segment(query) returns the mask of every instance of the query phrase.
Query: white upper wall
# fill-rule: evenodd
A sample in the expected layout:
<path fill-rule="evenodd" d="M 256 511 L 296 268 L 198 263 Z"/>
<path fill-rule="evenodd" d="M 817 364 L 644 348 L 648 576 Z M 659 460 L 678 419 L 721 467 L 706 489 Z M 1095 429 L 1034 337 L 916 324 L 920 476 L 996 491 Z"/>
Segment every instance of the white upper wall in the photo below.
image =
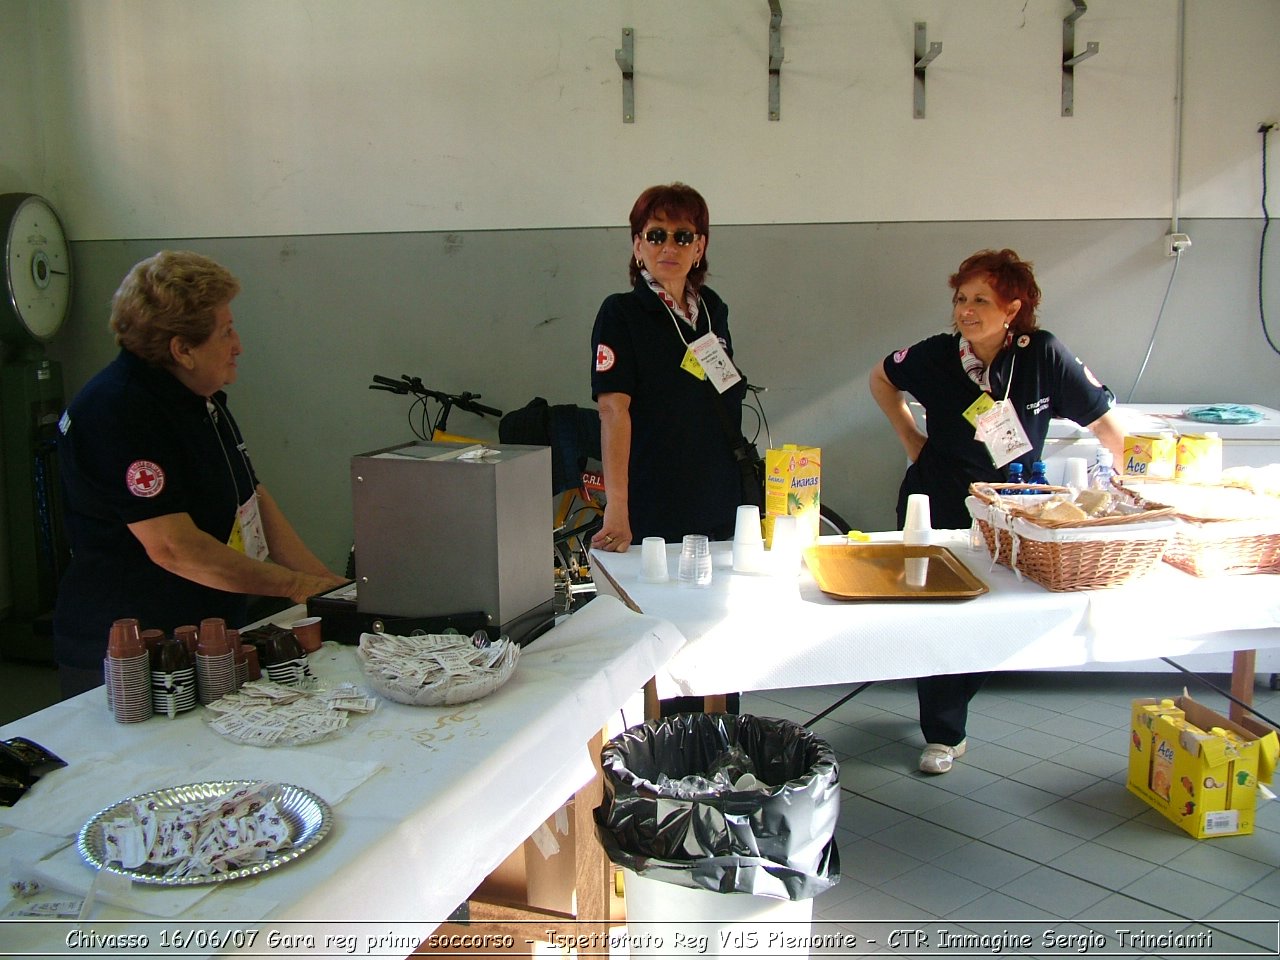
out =
<path fill-rule="evenodd" d="M 1102 51 L 1076 68 L 1074 118 L 1059 116 L 1062 19 L 1073 7 L 1062 0 L 782 0 L 781 122 L 767 120 L 767 0 L 61 0 L 0 1 L 1 28 L 28 19 L 38 58 L 36 110 L 49 160 L 41 189 L 63 213 L 73 239 L 238 236 L 586 226 L 623 223 L 628 200 L 650 183 L 681 178 L 705 192 L 717 223 L 1163 218 L 1173 211 L 1178 0 L 1093 0 L 1077 27 L 1077 47 L 1096 40 Z M 1257 217 L 1258 121 L 1280 118 L 1280 3 L 1275 0 L 1188 0 L 1182 217 Z M 918 19 L 944 48 L 927 72 L 927 120 L 912 119 L 913 22 Z M 622 123 L 622 78 L 613 56 L 624 26 L 636 30 L 635 124 Z"/>

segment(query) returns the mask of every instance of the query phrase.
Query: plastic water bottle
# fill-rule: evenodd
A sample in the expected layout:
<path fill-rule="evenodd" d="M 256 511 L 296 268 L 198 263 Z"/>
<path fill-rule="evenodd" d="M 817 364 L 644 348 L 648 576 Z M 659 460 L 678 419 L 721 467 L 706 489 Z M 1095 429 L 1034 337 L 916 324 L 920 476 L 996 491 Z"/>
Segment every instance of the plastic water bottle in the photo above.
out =
<path fill-rule="evenodd" d="M 1109 449 L 1100 445 L 1095 460 L 1089 471 L 1089 483 L 1091 488 L 1107 491 L 1111 490 L 1111 481 L 1115 475 L 1113 455 Z"/>
<path fill-rule="evenodd" d="M 1023 465 L 1016 460 L 1007 465 L 1007 482 L 1011 484 L 1021 484 L 1024 482 L 1023 473 Z M 1021 490 L 1009 490 L 1007 494 L 1014 495 L 1019 495 L 1025 492 Z"/>
<path fill-rule="evenodd" d="M 1048 485 L 1045 462 L 1041 460 L 1033 461 L 1031 473 L 1028 483 L 1036 485 Z"/>

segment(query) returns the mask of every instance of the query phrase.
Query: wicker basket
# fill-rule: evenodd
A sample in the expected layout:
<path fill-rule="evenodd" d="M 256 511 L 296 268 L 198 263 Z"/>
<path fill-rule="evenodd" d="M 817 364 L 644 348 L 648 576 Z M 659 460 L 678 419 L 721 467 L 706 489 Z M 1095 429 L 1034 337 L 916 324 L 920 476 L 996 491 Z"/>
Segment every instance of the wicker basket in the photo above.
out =
<path fill-rule="evenodd" d="M 1124 494 L 1138 512 L 1123 516 L 1070 521 L 1042 521 L 999 494 L 1035 490 L 1037 502 L 1046 498 L 1038 494 L 1067 492 L 1067 487 L 1033 487 L 1017 484 L 973 484 L 967 503 L 994 560 L 1012 568 L 1047 589 L 1057 592 L 1114 587 L 1149 572 L 1159 561 L 1175 530 L 1171 509 Z"/>
<path fill-rule="evenodd" d="M 1119 487 L 1135 496 L 1155 495 L 1170 501 L 1178 522 L 1174 535 L 1163 557 L 1166 562 L 1190 574 L 1201 577 L 1263 573 L 1280 573 L 1280 513 L 1272 499 L 1260 494 L 1246 495 L 1246 491 L 1236 490 L 1231 494 L 1237 501 L 1230 517 L 1219 517 L 1197 514 L 1189 504 L 1179 504 L 1180 494 L 1188 493 L 1199 499 L 1211 486 L 1165 480 L 1121 478 Z M 1258 516 L 1240 517 L 1239 502 L 1257 498 Z"/>

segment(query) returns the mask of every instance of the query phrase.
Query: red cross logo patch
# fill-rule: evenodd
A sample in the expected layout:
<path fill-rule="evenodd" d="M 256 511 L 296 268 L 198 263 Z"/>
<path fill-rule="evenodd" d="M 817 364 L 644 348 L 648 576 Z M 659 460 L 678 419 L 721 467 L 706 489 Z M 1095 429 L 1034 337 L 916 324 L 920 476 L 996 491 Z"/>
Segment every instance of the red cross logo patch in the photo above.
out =
<path fill-rule="evenodd" d="M 164 489 L 165 477 L 163 470 L 156 464 L 150 461 L 139 460 L 132 463 L 126 470 L 126 484 L 129 492 L 138 497 L 149 498 L 157 495 Z"/>
<path fill-rule="evenodd" d="M 615 355 L 612 349 L 607 345 L 602 343 L 597 346 L 595 365 L 596 372 L 605 372 L 611 369 L 615 363 Z"/>

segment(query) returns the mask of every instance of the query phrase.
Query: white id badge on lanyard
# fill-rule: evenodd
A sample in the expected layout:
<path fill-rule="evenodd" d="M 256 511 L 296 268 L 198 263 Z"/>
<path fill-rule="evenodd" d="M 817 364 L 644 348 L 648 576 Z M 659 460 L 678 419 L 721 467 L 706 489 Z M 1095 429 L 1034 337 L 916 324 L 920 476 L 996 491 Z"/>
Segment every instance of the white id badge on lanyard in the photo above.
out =
<path fill-rule="evenodd" d="M 978 417 L 976 437 L 986 445 L 995 467 L 1002 467 L 1033 449 L 1017 415 L 1014 407 L 1006 397 Z"/>
<path fill-rule="evenodd" d="M 1033 449 L 1013 405 L 1008 399 L 1012 381 L 1014 363 L 1011 361 L 1005 397 L 977 417 L 975 437 L 986 445 L 995 467 L 1002 467 Z"/>
<path fill-rule="evenodd" d="M 714 333 L 710 332 L 689 344 L 689 349 L 702 367 L 710 381 L 719 393 L 724 392 L 742 379 L 738 371 Z"/>
<path fill-rule="evenodd" d="M 240 544 L 236 545 L 244 554 L 252 559 L 263 561 L 268 559 L 269 553 L 261 518 L 256 491 L 237 511 L 236 527 L 240 535 Z"/>

